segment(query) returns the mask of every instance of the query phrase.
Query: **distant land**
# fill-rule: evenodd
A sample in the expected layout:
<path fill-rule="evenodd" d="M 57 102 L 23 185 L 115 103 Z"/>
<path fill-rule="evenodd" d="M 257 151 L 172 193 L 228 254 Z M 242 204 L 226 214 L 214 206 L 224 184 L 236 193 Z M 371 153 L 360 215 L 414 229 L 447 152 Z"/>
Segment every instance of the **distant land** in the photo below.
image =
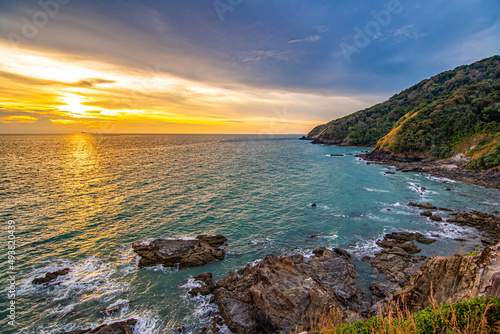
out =
<path fill-rule="evenodd" d="M 423 81 L 393 96 L 389 100 L 371 107 L 315 127 L 304 139 L 313 140 L 313 144 L 326 144 L 346 146 L 374 146 L 378 152 L 395 157 L 402 156 L 418 159 L 439 159 L 457 157 L 464 162 L 467 169 L 489 169 L 500 166 L 500 56 L 497 55 L 441 73 Z"/>

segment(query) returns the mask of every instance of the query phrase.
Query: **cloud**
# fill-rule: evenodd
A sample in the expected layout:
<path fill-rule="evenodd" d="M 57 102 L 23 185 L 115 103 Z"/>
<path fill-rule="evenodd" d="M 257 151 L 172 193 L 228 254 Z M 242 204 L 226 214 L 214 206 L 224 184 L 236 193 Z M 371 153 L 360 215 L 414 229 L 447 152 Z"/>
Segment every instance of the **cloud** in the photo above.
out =
<path fill-rule="evenodd" d="M 401 27 L 393 32 L 393 36 L 402 39 L 417 39 L 423 37 L 425 37 L 425 34 L 421 33 L 418 32 L 415 24 L 412 24 Z"/>
<path fill-rule="evenodd" d="M 319 32 L 320 33 L 325 33 L 325 32 L 329 31 L 329 26 L 314 26 L 313 28 Z"/>
<path fill-rule="evenodd" d="M 289 54 L 290 53 L 281 51 L 273 50 L 253 50 L 249 51 L 246 51 L 240 52 L 243 56 L 242 62 L 252 62 L 272 58 L 280 60 L 288 60 L 289 58 Z"/>
<path fill-rule="evenodd" d="M 302 39 L 289 40 L 288 42 L 289 44 L 298 43 L 308 43 L 315 42 L 321 40 L 321 36 L 317 35 L 313 35 L 306 38 Z"/>
<path fill-rule="evenodd" d="M 93 88 L 95 84 L 101 84 L 112 83 L 116 83 L 116 81 L 97 78 L 92 78 L 90 79 L 82 80 L 76 83 L 76 84 L 78 87 L 87 88 Z"/>

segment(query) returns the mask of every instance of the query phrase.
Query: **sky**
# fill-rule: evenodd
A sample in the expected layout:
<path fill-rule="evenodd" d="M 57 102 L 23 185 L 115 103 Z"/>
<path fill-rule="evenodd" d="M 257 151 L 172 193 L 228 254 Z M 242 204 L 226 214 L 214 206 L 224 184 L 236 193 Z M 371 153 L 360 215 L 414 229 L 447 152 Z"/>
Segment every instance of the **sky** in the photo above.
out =
<path fill-rule="evenodd" d="M 71 133 L 83 131 L 105 133 L 198 133 L 305 134 L 313 127 L 378 103 L 432 75 L 500 53 L 500 0 L 468 0 L 454 1 L 430 0 L 350 0 L 135 0 L 0 0 L 0 133 Z"/>

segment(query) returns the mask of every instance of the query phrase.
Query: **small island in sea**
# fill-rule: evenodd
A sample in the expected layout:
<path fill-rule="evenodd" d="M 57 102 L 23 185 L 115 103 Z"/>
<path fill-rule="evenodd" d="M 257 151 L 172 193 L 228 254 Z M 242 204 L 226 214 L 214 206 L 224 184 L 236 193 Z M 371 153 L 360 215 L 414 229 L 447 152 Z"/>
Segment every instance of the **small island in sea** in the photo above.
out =
<path fill-rule="evenodd" d="M 0 271 L 0 332 L 22 334 L 152 334 L 169 333 L 224 334 L 457 333 L 500 333 L 500 43 L 500 3 L 464 3 L 451 7 L 428 1 L 347 2 L 251 1 L 83 1 L 46 0 L 27 2 L 4 0 L 0 5 L 2 34 L 0 40 L 0 212 L 4 226 L 2 238 L 4 264 Z"/>

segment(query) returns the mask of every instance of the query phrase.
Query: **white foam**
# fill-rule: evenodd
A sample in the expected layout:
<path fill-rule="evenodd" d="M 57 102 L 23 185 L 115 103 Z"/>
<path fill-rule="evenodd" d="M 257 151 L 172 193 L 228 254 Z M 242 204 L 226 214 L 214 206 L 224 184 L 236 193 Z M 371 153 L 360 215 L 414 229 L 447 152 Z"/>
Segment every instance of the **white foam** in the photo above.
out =
<path fill-rule="evenodd" d="M 365 188 L 361 188 L 363 189 L 370 192 L 388 193 L 391 191 L 387 190 L 383 190 L 379 189 L 369 188 L 363 187 Z"/>
<path fill-rule="evenodd" d="M 273 242 L 273 240 L 268 238 L 264 238 L 262 239 L 254 240 L 248 243 L 248 245 L 252 245 L 253 246 L 261 244 L 269 243 Z"/>
<path fill-rule="evenodd" d="M 373 257 L 376 253 L 381 252 L 382 248 L 376 244 L 376 243 L 378 239 L 369 239 L 359 242 L 357 242 L 354 246 L 350 246 L 351 251 L 349 252 L 352 254 L 357 258 L 360 259 L 364 257 L 364 256 L 368 256 Z M 383 235 L 379 237 L 382 239 Z"/>

